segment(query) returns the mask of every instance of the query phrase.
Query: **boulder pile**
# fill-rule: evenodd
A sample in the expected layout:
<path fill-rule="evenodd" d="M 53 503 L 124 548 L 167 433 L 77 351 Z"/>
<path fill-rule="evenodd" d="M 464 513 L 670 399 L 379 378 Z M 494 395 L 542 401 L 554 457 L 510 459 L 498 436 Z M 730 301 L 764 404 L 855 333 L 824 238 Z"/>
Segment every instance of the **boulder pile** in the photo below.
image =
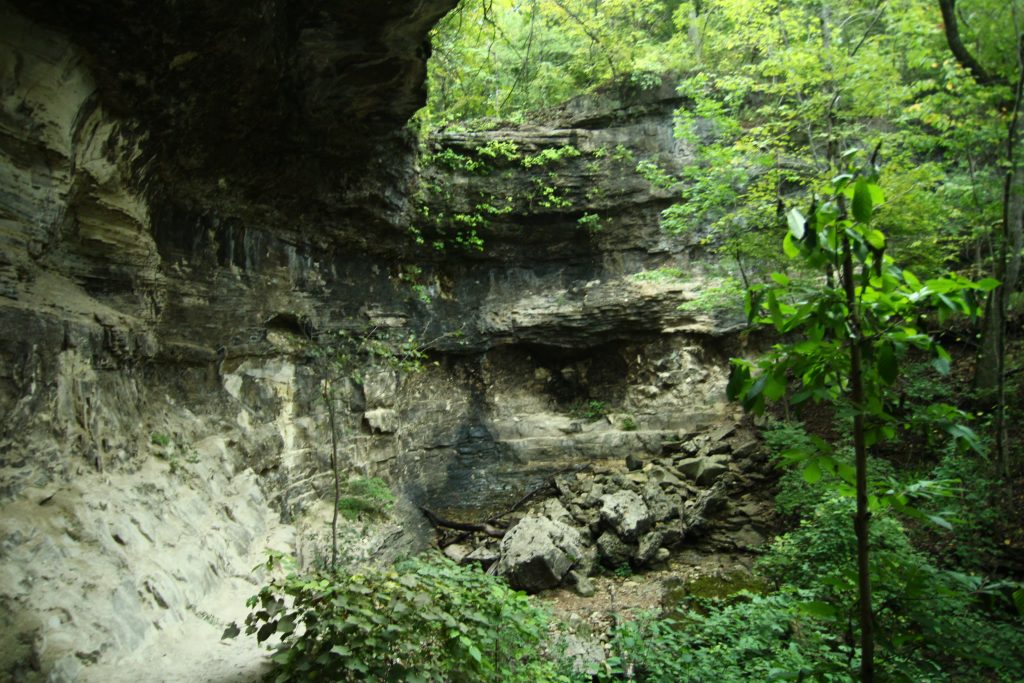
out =
<path fill-rule="evenodd" d="M 698 540 L 726 549 L 748 549 L 764 543 L 770 509 L 758 501 L 756 494 L 765 477 L 760 471 L 764 460 L 758 442 L 750 434 L 732 425 L 701 434 L 683 434 L 679 440 L 666 444 L 660 457 L 628 455 L 623 462 L 588 466 L 554 477 L 550 489 L 555 494 L 537 503 L 509 527 L 503 538 L 448 545 L 445 552 L 459 562 L 478 562 L 506 578 L 513 587 L 533 593 L 565 584 L 574 585 L 582 595 L 591 591 L 587 578 L 600 567 L 613 571 L 638 570 L 668 560 L 673 549 Z"/>

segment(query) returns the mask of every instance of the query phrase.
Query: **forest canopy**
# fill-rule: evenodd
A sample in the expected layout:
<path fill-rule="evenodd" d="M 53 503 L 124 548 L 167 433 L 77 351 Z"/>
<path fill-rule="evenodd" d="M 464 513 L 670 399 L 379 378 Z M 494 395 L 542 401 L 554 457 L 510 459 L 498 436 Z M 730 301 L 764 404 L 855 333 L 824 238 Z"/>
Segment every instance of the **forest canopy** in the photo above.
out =
<path fill-rule="evenodd" d="M 1004 177 L 1011 153 L 1008 143 L 1021 60 L 1018 47 L 1024 13 L 1022 0 L 668 0 L 466 0 L 436 27 L 429 73 L 429 103 L 422 116 L 429 126 L 474 126 L 473 121 L 491 118 L 514 122 L 578 94 L 600 88 L 676 90 L 687 102 L 678 110 L 675 135 L 694 144 L 695 157 L 683 172 L 680 201 L 663 214 L 663 228 L 676 233 L 698 231 L 704 242 L 736 263 L 747 281 L 765 278 L 774 266 L 784 209 L 826 188 L 847 149 L 877 150 L 887 201 L 877 219 L 904 263 L 928 271 L 951 268 L 979 277 L 993 273 L 1004 206 Z"/>

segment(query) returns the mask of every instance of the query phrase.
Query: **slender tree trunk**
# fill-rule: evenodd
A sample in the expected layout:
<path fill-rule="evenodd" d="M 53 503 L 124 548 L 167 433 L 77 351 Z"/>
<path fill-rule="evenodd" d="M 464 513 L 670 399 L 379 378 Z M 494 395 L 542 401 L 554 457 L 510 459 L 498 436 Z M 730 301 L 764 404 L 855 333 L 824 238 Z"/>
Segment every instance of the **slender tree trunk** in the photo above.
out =
<path fill-rule="evenodd" d="M 336 418 L 336 407 L 334 401 L 333 383 L 329 380 L 325 380 L 323 395 L 327 404 L 331 437 L 331 468 L 333 473 L 334 491 L 333 512 L 331 526 L 331 570 L 337 569 L 337 531 L 338 511 L 340 499 L 340 483 L 338 463 L 338 452 Z"/>
<path fill-rule="evenodd" d="M 1010 310 L 1011 298 L 1016 291 L 1021 269 L 1022 251 L 1024 247 L 1024 172 L 1018 159 L 1017 147 L 1024 131 L 1024 117 L 1020 117 L 1024 96 L 1024 36 L 1020 36 L 1018 78 L 1015 85 L 1013 105 L 1007 136 L 1006 158 L 1007 166 L 1003 191 L 1003 213 L 995 276 L 1002 284 L 990 294 L 987 304 L 980 351 L 976 366 L 975 387 L 988 394 L 995 407 L 996 455 L 1001 472 L 1007 476 L 1013 468 L 1009 454 L 1005 416 L 1006 396 L 1005 376 L 1006 328 Z"/>
<path fill-rule="evenodd" d="M 864 394 L 862 364 L 862 337 L 855 293 L 852 253 L 849 241 L 844 239 L 843 265 L 843 284 L 851 330 L 850 359 L 851 363 L 849 382 L 851 398 L 854 406 L 854 437 L 856 480 L 856 513 L 854 521 L 857 545 L 858 588 L 859 600 L 859 618 L 861 633 L 861 652 L 860 683 L 873 683 L 875 678 L 874 665 L 874 643 L 872 601 L 869 558 L 869 543 L 870 513 L 868 509 L 867 482 L 867 458 L 864 416 Z"/>
<path fill-rule="evenodd" d="M 701 2 L 695 2 L 691 7 L 689 11 L 688 36 L 693 49 L 697 65 L 703 64 L 703 32 L 698 26 L 701 16 Z"/>

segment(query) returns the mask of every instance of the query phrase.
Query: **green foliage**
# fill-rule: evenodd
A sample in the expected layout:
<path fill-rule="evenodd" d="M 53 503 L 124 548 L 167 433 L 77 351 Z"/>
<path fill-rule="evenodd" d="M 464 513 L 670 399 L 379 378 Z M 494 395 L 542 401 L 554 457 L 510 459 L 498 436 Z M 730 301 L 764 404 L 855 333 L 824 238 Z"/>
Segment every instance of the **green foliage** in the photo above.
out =
<path fill-rule="evenodd" d="M 889 235 L 903 262 L 927 273 L 947 268 L 962 257 L 965 247 L 987 250 L 982 237 L 999 213 L 998 149 L 1005 132 L 995 101 L 1008 95 L 1005 89 L 978 86 L 948 51 L 937 4 L 931 0 L 903 0 L 881 3 L 868 0 L 777 3 L 742 0 L 712 0 L 683 4 L 676 13 L 677 31 L 689 34 L 679 48 L 700 66 L 681 81 L 680 90 L 690 101 L 677 114 L 677 135 L 695 148 L 694 162 L 684 170 L 683 201 L 665 212 L 662 224 L 672 232 L 698 232 L 706 243 L 745 262 L 754 280 L 764 275 L 777 259 L 772 233 L 781 220 L 781 205 L 822 190 L 842 149 L 880 145 L 886 160 L 884 180 L 891 199 L 877 217 L 878 227 Z M 992 47 L 1016 42 L 1014 12 L 1020 13 L 1020 4 L 980 0 L 957 7 L 979 50 L 1012 82 L 1016 68 L 991 52 Z"/>
<path fill-rule="evenodd" d="M 571 145 L 566 145 L 556 148 L 545 148 L 534 155 L 526 156 L 521 159 L 522 166 L 527 169 L 552 165 L 559 164 L 568 159 L 579 157 L 581 153 L 577 148 Z"/>
<path fill-rule="evenodd" d="M 639 161 L 635 169 L 638 174 L 657 188 L 668 189 L 675 185 L 678 181 L 654 161 L 649 159 L 644 159 Z"/>
<path fill-rule="evenodd" d="M 692 312 L 713 314 L 725 316 L 742 316 L 745 290 L 741 281 L 726 274 L 715 279 L 705 287 L 701 288 L 694 299 L 685 302 L 679 305 L 679 310 Z"/>
<path fill-rule="evenodd" d="M 601 219 L 600 215 L 591 213 L 586 213 L 577 220 L 577 223 L 580 227 L 585 229 L 592 234 L 601 231 Z"/>
<path fill-rule="evenodd" d="M 150 439 L 152 444 L 165 448 L 169 446 L 171 442 L 171 438 L 167 435 L 162 433 L 156 432 L 152 432 Z"/>
<path fill-rule="evenodd" d="M 485 174 L 490 171 L 490 167 L 484 162 L 459 153 L 449 148 L 443 148 L 437 152 L 426 157 L 424 161 L 429 164 L 434 164 L 446 167 L 452 170 L 463 171 L 469 173 L 476 173 Z M 495 154 L 486 154 L 494 159 Z"/>
<path fill-rule="evenodd" d="M 800 613 L 796 603 L 802 596 L 794 593 L 763 596 L 741 591 L 737 600 L 729 603 L 707 602 L 707 613 L 691 612 L 681 619 L 659 618 L 649 615 L 624 623 L 616 629 L 611 645 L 611 655 L 597 678 L 601 681 L 630 680 L 655 682 L 704 683 L 708 681 L 753 682 L 784 680 L 849 681 L 849 661 L 841 649 L 841 641 L 819 622 Z"/>
<path fill-rule="evenodd" d="M 343 482 L 340 487 L 340 493 L 337 504 L 339 512 L 347 519 L 351 520 L 360 519 L 377 519 L 385 517 L 393 506 L 394 496 L 387 484 L 383 479 L 375 477 L 370 478 L 358 477 Z"/>
<path fill-rule="evenodd" d="M 577 403 L 570 407 L 569 413 L 573 418 L 584 419 L 592 422 L 600 419 L 608 415 L 611 409 L 605 402 L 598 400 L 589 400 L 589 401 Z"/>
<path fill-rule="evenodd" d="M 417 224 L 409 227 L 409 232 L 416 244 L 443 251 L 450 247 L 470 252 L 481 252 L 485 246 L 484 236 L 492 226 L 492 219 L 512 213 L 514 203 L 513 196 L 499 196 L 485 189 L 480 190 L 472 200 L 452 191 L 450 177 L 452 173 L 476 176 L 492 177 L 500 171 L 507 174 L 512 172 L 509 166 L 528 170 L 533 188 L 525 197 L 531 209 L 571 209 L 573 205 L 568 189 L 562 185 L 558 168 L 569 160 L 584 156 L 579 149 L 571 145 L 543 148 L 531 155 L 523 154 L 514 141 L 495 138 L 481 146 L 461 153 L 446 146 L 423 154 L 421 160 L 424 171 L 415 197 Z M 597 213 L 584 212 L 578 220 L 578 225 L 592 234 L 601 230 L 602 219 Z M 417 294 L 423 299 L 424 289 L 419 288 Z M 594 187 L 588 192 L 599 192 L 602 188 Z"/>
<path fill-rule="evenodd" d="M 276 635 L 281 639 L 274 657 L 274 681 L 400 681 L 404 682 L 569 681 L 557 664 L 542 656 L 541 649 L 549 617 L 524 594 L 510 589 L 500 580 L 441 558 L 410 559 L 387 569 L 371 569 L 355 574 L 323 572 L 311 574 L 295 573 L 292 560 L 272 553 L 266 568 L 290 570 L 286 575 L 279 574 L 246 603 L 253 610 L 246 619 L 246 633 L 263 642 Z"/>
<path fill-rule="evenodd" d="M 1002 613 L 986 613 L 977 597 L 983 593 L 1000 593 L 1000 586 L 988 587 L 978 578 L 936 568 L 925 556 L 912 548 L 899 521 L 890 515 L 878 513 L 871 524 L 871 567 L 875 622 L 882 651 L 880 664 L 885 675 L 895 680 L 986 680 L 990 674 L 1003 681 L 1018 680 L 1024 673 L 1024 629 L 1005 613 L 1009 606 L 1008 595 L 1002 595 Z M 832 631 L 840 635 L 855 618 L 857 597 L 856 539 L 849 521 L 854 506 L 851 500 L 831 494 L 826 496 L 801 523 L 799 528 L 776 538 L 769 552 L 758 562 L 757 569 L 785 590 L 797 589 L 803 596 L 798 606 L 805 613 L 831 625 Z"/>
<path fill-rule="evenodd" d="M 802 341 L 779 344 L 755 363 L 734 358 L 728 395 L 742 399 L 745 408 L 760 413 L 767 402 L 785 397 L 791 378 L 798 382 L 798 388 L 787 400 L 795 406 L 810 400 L 831 402 L 848 415 L 857 410 L 868 417 L 867 446 L 894 438 L 899 422 L 892 413 L 901 363 L 911 348 L 932 354 L 934 368 L 947 373 L 951 356 L 916 325 L 926 310 L 936 310 L 940 320 L 957 313 L 975 314 L 978 304 L 977 292 L 987 292 L 998 283 L 987 279 L 977 283 L 953 275 L 921 281 L 911 271 L 898 268 L 886 254 L 886 236 L 871 224 L 874 210 L 884 196 L 870 174 L 843 173 L 833 180 L 834 199 L 813 206 L 807 218 L 796 208 L 787 213 L 789 227 L 782 244 L 785 255 L 823 272 L 831 287 L 794 279 L 783 273 L 772 273 L 773 284 L 751 287 L 746 305 L 750 319 L 783 335 L 799 333 Z M 977 438 L 962 422 L 968 417 L 951 406 L 935 406 L 935 416 L 950 436 L 968 446 L 978 447 Z M 848 392 L 851 368 L 850 344 L 859 345 L 863 357 L 864 405 L 852 406 Z M 849 273 L 853 303 L 833 279 L 842 271 L 844 258 L 856 263 Z M 818 442 L 816 449 L 824 459 L 831 455 L 829 446 Z"/>
<path fill-rule="evenodd" d="M 545 108 L 612 79 L 635 91 L 659 87 L 662 74 L 681 65 L 671 18 L 676 2 L 620 0 L 604 0 L 599 3 L 576 0 L 466 0 L 436 26 L 432 39 L 435 53 L 429 64 L 429 102 L 423 118 L 440 125 L 482 117 L 502 117 L 514 121 L 522 120 L 523 112 Z"/>
<path fill-rule="evenodd" d="M 950 356 L 915 325 L 926 306 L 938 312 L 940 322 L 952 312 L 974 314 L 977 308 L 974 291 L 990 291 L 998 282 L 975 283 L 953 276 L 922 282 L 909 271 L 898 268 L 886 254 L 886 236 L 872 225 L 875 209 L 884 199 L 874 167 L 856 169 L 851 165 L 848 172 L 832 178 L 830 199 L 819 206 L 813 201 L 807 218 L 795 207 L 787 215 L 788 228 L 782 246 L 785 254 L 824 274 L 825 288 L 810 289 L 782 273 L 772 273 L 773 285 L 752 287 L 746 300 L 749 319 L 772 328 L 780 335 L 794 335 L 801 341 L 781 342 L 757 362 L 735 359 L 726 394 L 742 401 L 745 409 L 761 413 L 766 402 L 787 397 L 795 405 L 809 400 L 829 402 L 840 416 L 852 417 L 855 462 L 853 466 L 835 457 L 834 446 L 811 434 L 812 451 L 786 450 L 780 456 L 785 464 L 803 463 L 803 479 L 814 485 L 826 472 L 840 480 L 833 490 L 856 497 L 856 543 L 843 559 L 858 556 L 857 571 L 847 578 L 860 606 L 846 614 L 849 620 L 856 612 L 861 631 L 861 679 L 873 680 L 876 630 L 884 637 L 878 607 L 872 603 L 872 583 L 891 581 L 894 575 L 874 576 L 867 557 L 879 558 L 869 534 L 871 515 L 888 506 L 948 527 L 946 518 L 922 512 L 914 498 L 949 495 L 948 482 L 920 481 L 905 487 L 894 481 L 885 491 L 869 488 L 867 451 L 874 445 L 895 438 L 898 421 L 891 410 L 900 363 L 910 347 L 934 354 L 933 366 L 944 373 L 949 371 Z M 941 423 L 954 440 L 979 451 L 980 445 L 972 431 L 963 424 L 966 414 L 947 404 L 929 406 L 929 418 Z M 790 377 L 800 381 L 799 391 L 789 392 Z"/>
<path fill-rule="evenodd" d="M 932 478 L 962 481 L 963 485 L 957 488 L 954 495 L 943 501 L 944 510 L 930 509 L 933 514 L 942 514 L 955 522 L 951 534 L 936 541 L 944 552 L 947 560 L 955 560 L 956 564 L 968 571 L 990 573 L 999 563 L 1001 537 L 997 535 L 1006 529 L 1006 503 L 999 498 L 1005 494 L 1005 489 L 992 475 L 993 468 L 988 458 L 982 458 L 953 449 L 947 449 L 931 473 Z"/>
<path fill-rule="evenodd" d="M 421 303 L 428 304 L 432 301 L 431 288 L 425 279 L 423 269 L 419 266 L 409 264 L 399 267 L 399 281 L 407 284 L 416 297 Z"/>
<path fill-rule="evenodd" d="M 619 625 L 613 633 L 610 657 L 597 679 L 672 682 L 800 680 L 845 682 L 854 677 L 856 593 L 855 535 L 849 521 L 854 509 L 851 500 L 831 493 L 809 507 L 798 529 L 777 537 L 756 566 L 757 573 L 776 587 L 772 593 L 756 586 L 758 578 L 746 579 L 757 591 L 737 590 L 733 582 L 712 579 L 670 592 L 665 605 L 668 616 L 651 614 Z M 874 596 L 880 647 L 879 680 L 908 681 L 1019 680 L 1024 673 L 1024 623 L 1010 615 L 1012 584 L 986 583 L 979 578 L 938 569 L 922 554 L 911 547 L 899 519 L 881 512 L 872 526 Z M 778 441 L 788 434 L 800 440 L 800 431 L 790 426 L 774 430 Z M 797 485 L 822 490 L 801 480 Z"/>
<path fill-rule="evenodd" d="M 614 576 L 621 578 L 631 578 L 634 574 L 632 567 L 627 563 L 614 568 L 613 572 Z"/>
<path fill-rule="evenodd" d="M 656 269 L 643 271 L 635 273 L 630 276 L 632 280 L 643 282 L 669 282 L 685 279 L 685 274 L 681 269 L 670 267 L 662 267 Z"/>
<path fill-rule="evenodd" d="M 501 158 L 507 161 L 515 161 L 521 156 L 516 142 L 510 140 L 492 139 L 477 151 L 479 155 L 493 159 Z"/>

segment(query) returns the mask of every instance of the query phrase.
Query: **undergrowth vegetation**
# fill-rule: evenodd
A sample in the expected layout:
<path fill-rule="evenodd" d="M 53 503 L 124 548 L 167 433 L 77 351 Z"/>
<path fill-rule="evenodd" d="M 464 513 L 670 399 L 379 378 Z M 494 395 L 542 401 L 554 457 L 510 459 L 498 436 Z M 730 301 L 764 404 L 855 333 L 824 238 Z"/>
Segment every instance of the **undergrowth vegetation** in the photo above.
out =
<path fill-rule="evenodd" d="M 278 642 L 271 679 L 279 683 L 293 681 L 398 681 L 410 683 L 449 681 L 453 683 L 569 681 L 564 665 L 542 656 L 549 616 L 526 596 L 476 568 L 458 566 L 445 558 L 431 557 L 408 559 L 388 568 L 368 568 L 361 571 L 299 572 L 291 558 L 272 552 L 265 565 L 275 576 L 247 605 L 253 610 L 246 620 L 246 633 L 264 642 L 275 636 Z"/>
<path fill-rule="evenodd" d="M 645 681 L 848 681 L 856 677 L 859 651 L 856 645 L 857 589 L 852 500 L 820 485 L 807 483 L 797 470 L 789 470 L 779 481 L 777 499 L 780 509 L 799 521 L 794 529 L 777 537 L 755 566 L 755 576 L 767 581 L 771 590 L 759 592 L 744 590 L 721 598 L 684 598 L 663 617 L 655 614 L 619 627 L 612 641 L 613 653 L 600 677 L 604 681 L 629 679 Z M 879 680 L 897 681 L 1024 681 L 1024 595 L 1013 581 L 987 581 L 982 577 L 942 567 L 911 543 L 903 519 L 890 511 L 877 513 L 872 526 L 874 607 L 877 624 Z M 787 423 L 765 432 L 776 453 L 809 437 L 799 425 Z M 952 474 L 950 461 L 944 459 L 935 469 L 943 474 Z M 892 468 L 880 465 L 877 476 L 893 475 Z"/>

